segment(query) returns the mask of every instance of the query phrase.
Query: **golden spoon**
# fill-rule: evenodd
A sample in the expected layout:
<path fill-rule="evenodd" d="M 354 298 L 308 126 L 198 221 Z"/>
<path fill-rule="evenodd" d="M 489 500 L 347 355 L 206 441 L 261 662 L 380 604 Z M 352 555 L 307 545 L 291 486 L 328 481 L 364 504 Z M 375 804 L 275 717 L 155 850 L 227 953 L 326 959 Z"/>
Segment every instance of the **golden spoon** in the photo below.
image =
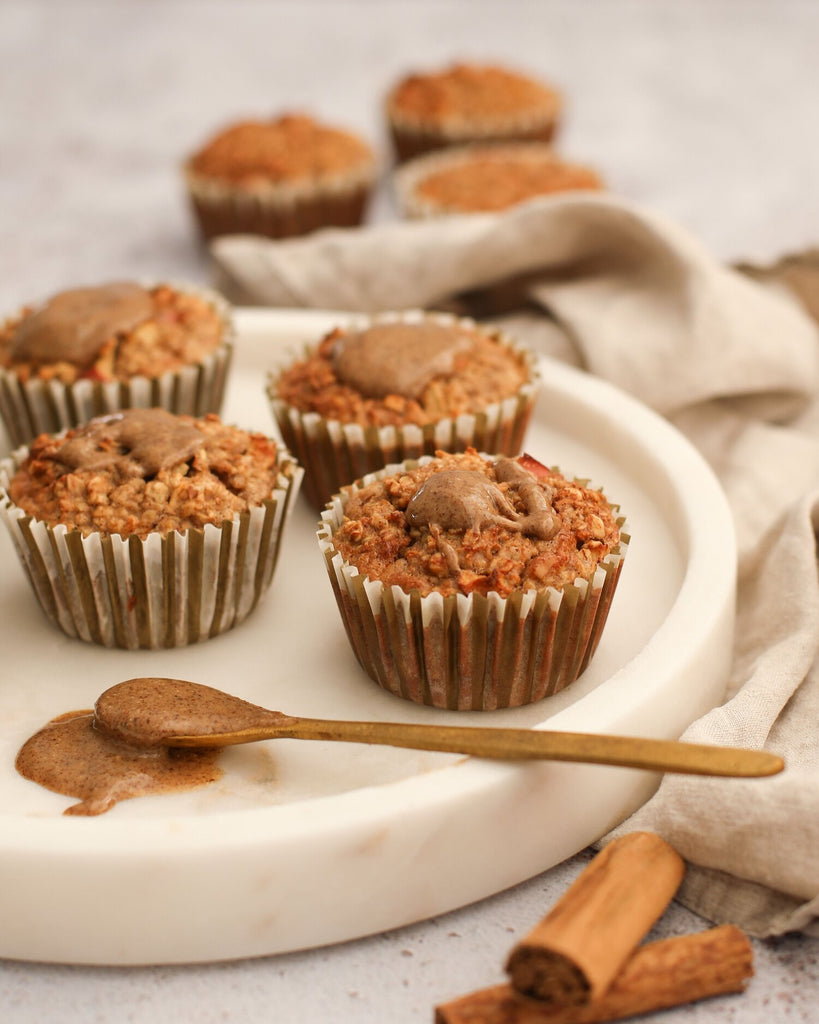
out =
<path fill-rule="evenodd" d="M 96 727 L 113 737 L 134 747 L 216 747 L 280 738 L 353 742 L 459 753 L 479 757 L 511 760 L 540 759 L 612 765 L 659 771 L 718 776 L 751 777 L 772 775 L 784 770 L 783 759 L 767 752 L 642 738 L 525 729 L 328 720 L 291 716 L 255 705 L 211 687 L 177 679 L 142 677 L 116 684 L 99 697 L 94 707 Z"/>

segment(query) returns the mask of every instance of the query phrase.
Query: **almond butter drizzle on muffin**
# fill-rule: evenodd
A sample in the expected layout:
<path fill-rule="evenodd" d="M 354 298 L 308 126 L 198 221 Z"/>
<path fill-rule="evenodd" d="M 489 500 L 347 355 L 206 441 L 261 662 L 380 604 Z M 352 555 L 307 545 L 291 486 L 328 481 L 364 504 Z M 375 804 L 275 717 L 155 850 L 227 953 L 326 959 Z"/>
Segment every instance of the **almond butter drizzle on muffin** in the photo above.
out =
<path fill-rule="evenodd" d="M 528 458 L 491 460 L 470 449 L 464 454 L 438 453 L 436 459 L 409 471 L 375 481 L 354 492 L 345 506 L 343 522 L 333 535 L 334 548 L 363 575 L 403 590 L 446 595 L 495 592 L 504 598 L 516 590 L 563 588 L 579 577 L 589 580 L 600 562 L 616 547 L 620 535 L 614 511 L 602 493 L 574 482 Z"/>
<path fill-rule="evenodd" d="M 23 381 L 35 378 L 46 380 L 55 379 L 68 384 L 81 379 L 102 381 L 127 380 L 137 376 L 155 377 L 199 361 L 223 342 L 225 325 L 219 312 L 205 298 L 164 284 L 146 289 L 128 282 L 117 282 L 96 287 L 72 289 L 56 294 L 40 307 L 27 308 L 0 327 L 0 364 Z"/>
<path fill-rule="evenodd" d="M 93 532 L 141 537 L 202 527 L 207 523 L 217 524 L 262 503 L 270 496 L 278 480 L 277 445 L 266 437 L 223 424 L 214 413 L 200 419 L 174 415 L 161 409 L 129 410 L 99 418 L 58 438 L 42 434 L 32 443 L 28 455 L 9 483 L 8 494 L 16 505 L 35 518 L 53 526 L 61 524 L 87 535 Z"/>
<path fill-rule="evenodd" d="M 328 334 L 311 354 L 284 370 L 274 386 L 279 398 L 304 412 L 315 412 L 328 419 L 376 426 L 431 423 L 439 419 L 474 412 L 514 394 L 530 376 L 525 359 L 493 334 L 460 325 L 429 322 L 412 323 L 388 321 L 357 331 L 337 328 Z"/>

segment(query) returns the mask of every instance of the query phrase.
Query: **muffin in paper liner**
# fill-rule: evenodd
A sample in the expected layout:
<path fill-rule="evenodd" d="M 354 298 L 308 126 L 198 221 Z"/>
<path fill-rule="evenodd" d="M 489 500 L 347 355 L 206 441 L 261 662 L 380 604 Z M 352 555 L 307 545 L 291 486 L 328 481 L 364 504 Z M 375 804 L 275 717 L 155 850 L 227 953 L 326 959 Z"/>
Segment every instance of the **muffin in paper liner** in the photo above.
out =
<path fill-rule="evenodd" d="M 385 98 L 385 116 L 398 163 L 429 152 L 474 143 L 489 144 L 522 141 L 550 142 L 557 131 L 562 113 L 563 99 L 559 91 L 526 75 L 498 66 L 457 63 L 439 71 L 410 74 L 396 83 Z"/>
<path fill-rule="evenodd" d="M 284 442 L 305 470 L 303 493 L 318 511 L 345 485 L 388 464 L 432 454 L 439 450 L 464 451 L 469 447 L 512 456 L 521 451 L 540 385 L 540 370 L 536 355 L 500 330 L 482 328 L 471 319 L 444 313 L 413 312 L 384 313 L 350 325 L 350 331 L 383 324 L 431 322 L 477 329 L 497 338 L 524 362 L 527 378 L 514 394 L 488 404 L 478 411 L 444 418 L 422 424 L 408 423 L 377 426 L 331 419 L 313 411 L 304 411 L 281 398 L 277 391 L 277 381 L 293 362 L 284 363 L 269 375 L 267 393 L 273 414 Z M 315 346 L 307 345 L 304 355 L 308 356 Z"/>
<path fill-rule="evenodd" d="M 597 649 L 606 622 L 629 543 L 625 518 L 618 514 L 619 544 L 600 561 L 589 581 L 579 577 L 561 589 L 519 590 L 503 598 L 498 592 L 442 595 L 436 591 L 425 595 L 370 578 L 344 559 L 332 541 L 335 530 L 341 525 L 351 495 L 371 482 L 431 461 L 425 458 L 390 466 L 368 476 L 335 495 L 322 514 L 317 537 L 345 630 L 359 664 L 378 685 L 396 696 L 418 703 L 451 710 L 492 710 L 517 707 L 536 702 L 565 688 L 585 670 Z"/>
<path fill-rule="evenodd" d="M 267 120 L 238 121 L 220 130 L 185 161 L 182 171 L 194 218 L 204 241 L 224 235 L 246 233 L 278 238 L 304 235 L 324 227 L 357 227 L 363 220 L 367 202 L 375 187 L 378 171 L 374 150 L 361 138 L 345 129 L 325 124 L 308 115 L 289 113 Z"/>
<path fill-rule="evenodd" d="M 223 336 L 219 345 L 200 360 L 154 377 L 140 375 L 123 380 L 99 380 L 86 377 L 68 383 L 54 377 L 21 379 L 12 367 L 0 367 L 0 414 L 12 449 L 28 443 L 41 433 L 53 434 L 100 416 L 124 409 L 160 407 L 172 412 L 197 416 L 220 411 L 229 374 L 236 334 L 231 306 L 220 294 L 210 289 L 174 282 L 166 282 L 174 290 L 202 297 L 215 309 L 221 319 Z M 146 288 L 160 287 L 160 283 L 149 283 Z"/>
<path fill-rule="evenodd" d="M 190 530 L 150 534 L 145 538 L 98 533 L 84 535 L 78 530 L 39 521 L 15 505 L 7 493 L 9 483 L 28 453 L 23 447 L 0 463 L 0 512 L 37 599 L 47 618 L 71 637 L 110 648 L 155 649 L 178 647 L 196 643 L 226 632 L 243 621 L 255 607 L 272 582 L 286 526 L 302 480 L 302 470 L 287 452 L 282 452 L 276 485 L 266 501 L 219 524 Z"/>

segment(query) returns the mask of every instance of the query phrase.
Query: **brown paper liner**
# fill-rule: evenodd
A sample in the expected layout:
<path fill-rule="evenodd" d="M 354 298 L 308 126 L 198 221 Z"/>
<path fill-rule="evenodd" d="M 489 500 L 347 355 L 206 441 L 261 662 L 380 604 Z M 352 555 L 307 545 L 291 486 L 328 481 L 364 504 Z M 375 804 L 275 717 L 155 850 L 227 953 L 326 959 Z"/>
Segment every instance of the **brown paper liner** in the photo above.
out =
<path fill-rule="evenodd" d="M 398 162 L 401 163 L 427 153 L 452 147 L 475 144 L 487 144 L 521 142 L 533 142 L 550 143 L 556 134 L 558 124 L 556 112 L 540 116 L 536 114 L 509 122 L 506 126 L 491 125 L 469 127 L 425 126 L 411 120 L 402 118 L 398 112 L 390 111 L 388 118 L 390 135 Z"/>
<path fill-rule="evenodd" d="M 521 706 L 538 701 L 565 688 L 585 670 L 596 650 L 607 619 L 629 543 L 624 517 L 617 518 L 622 532 L 619 545 L 600 563 L 590 582 L 579 578 L 562 590 L 523 591 L 502 599 L 497 593 L 445 596 L 435 593 L 424 596 L 369 579 L 343 560 L 332 544 L 332 535 L 341 522 L 349 495 L 368 482 L 419 464 L 412 459 L 402 465 L 389 466 L 335 496 L 323 513 L 317 536 L 336 600 L 351 646 L 361 666 L 376 683 L 396 696 L 422 704 L 454 710 L 491 710 Z"/>
<path fill-rule="evenodd" d="M 317 510 L 321 510 L 334 494 L 344 486 L 387 465 L 427 455 L 433 455 L 436 451 L 461 452 L 470 447 L 502 455 L 517 456 L 523 449 L 523 441 L 533 412 L 540 381 L 539 372 L 534 355 L 509 339 L 504 339 L 511 349 L 526 356 L 529 368 L 529 378 L 517 393 L 474 414 L 448 418 L 421 426 L 414 424 L 378 427 L 329 420 L 313 412 L 303 412 L 276 397 L 274 376 L 269 381 L 267 391 L 272 410 L 284 443 L 305 470 L 304 495 Z M 444 322 L 457 322 L 457 318 L 444 313 L 435 317 Z"/>
<path fill-rule="evenodd" d="M 268 188 L 252 191 L 204 179 L 186 172 L 187 190 L 194 218 L 204 241 L 226 234 L 250 233 L 275 238 L 298 236 L 326 227 L 356 227 L 363 221 L 366 206 L 375 183 L 375 167 L 339 177 L 331 182 L 311 182 L 302 186 L 271 184 Z"/>
<path fill-rule="evenodd" d="M 10 500 L 6 488 L 27 452 L 23 448 L 0 464 L 0 512 L 35 594 L 47 618 L 69 636 L 104 646 L 131 649 L 173 648 L 199 642 L 234 628 L 248 616 L 271 584 L 286 526 L 302 480 L 302 469 L 285 452 L 275 489 L 264 503 L 217 526 L 140 538 L 98 534 L 86 536 L 62 526 L 52 527 L 27 515 Z"/>
<path fill-rule="evenodd" d="M 218 413 L 222 405 L 232 357 L 235 329 L 230 306 L 218 293 L 192 286 L 171 284 L 179 290 L 193 292 L 207 299 L 221 314 L 224 335 L 222 343 L 200 361 L 154 378 L 139 376 L 123 381 L 96 381 L 82 379 L 69 384 L 56 380 L 32 379 L 23 383 L 13 371 L 0 367 L 0 414 L 13 449 L 26 444 L 42 433 L 57 433 L 86 422 L 96 416 L 105 415 L 124 409 L 160 407 L 174 413 L 200 417 L 210 412 Z"/>

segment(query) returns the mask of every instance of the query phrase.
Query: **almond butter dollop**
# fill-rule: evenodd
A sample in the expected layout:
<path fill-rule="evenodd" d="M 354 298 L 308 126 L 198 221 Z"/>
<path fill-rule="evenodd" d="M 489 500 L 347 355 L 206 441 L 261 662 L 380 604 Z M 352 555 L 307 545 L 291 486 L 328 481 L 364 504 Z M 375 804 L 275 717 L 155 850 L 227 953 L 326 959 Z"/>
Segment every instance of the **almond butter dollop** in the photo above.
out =
<path fill-rule="evenodd" d="M 137 677 L 111 686 L 96 700 L 94 709 L 69 712 L 54 719 L 23 743 L 14 763 L 20 775 L 50 790 L 79 799 L 62 813 L 70 815 L 98 815 L 111 809 L 116 802 L 135 797 L 189 789 L 213 782 L 223 774 L 217 762 L 219 747 L 177 748 L 167 741 L 183 735 L 208 735 L 272 724 L 285 717 L 217 689 L 190 681 L 161 677 Z"/>
<path fill-rule="evenodd" d="M 153 477 L 162 469 L 191 458 L 205 441 L 205 435 L 193 425 L 162 409 L 130 409 L 93 420 L 59 449 L 59 461 L 72 470 L 99 470 L 116 466 L 124 477 L 130 476 Z"/>
<path fill-rule="evenodd" d="M 405 513 L 408 526 L 431 527 L 462 532 L 469 530 L 479 531 L 486 526 L 495 525 L 548 540 L 559 528 L 559 521 L 552 509 L 546 492 L 539 486 L 533 476 L 511 459 L 498 460 L 495 470 L 498 479 L 506 481 L 519 495 L 527 511 L 521 516 L 498 486 L 478 471 L 451 469 L 442 471 L 427 479 L 410 499 Z"/>
<path fill-rule="evenodd" d="M 218 779 L 223 773 L 217 762 L 219 749 L 172 750 L 166 747 L 147 749 L 127 746 L 98 728 L 92 710 L 79 710 L 62 715 L 47 724 L 25 742 L 17 754 L 15 766 L 21 776 L 54 792 L 73 797 L 78 801 L 65 809 L 64 814 L 74 816 L 95 816 L 109 811 L 117 802 L 135 797 L 186 790 L 206 785 Z"/>
<path fill-rule="evenodd" d="M 107 340 L 117 333 L 129 331 L 153 315 L 153 303 L 150 293 L 138 285 L 126 282 L 116 282 L 101 286 L 66 290 L 52 297 L 44 306 L 21 321 L 14 335 L 11 351 L 14 360 L 42 364 L 65 361 L 82 368 L 90 366 Z"/>
<path fill-rule="evenodd" d="M 434 377 L 453 373 L 456 354 L 470 347 L 470 340 L 462 331 L 446 325 L 433 323 L 386 323 L 373 326 L 362 331 L 343 335 L 339 338 L 334 351 L 334 369 L 340 379 L 367 397 L 380 398 L 393 394 L 418 399 L 427 385 Z"/>

